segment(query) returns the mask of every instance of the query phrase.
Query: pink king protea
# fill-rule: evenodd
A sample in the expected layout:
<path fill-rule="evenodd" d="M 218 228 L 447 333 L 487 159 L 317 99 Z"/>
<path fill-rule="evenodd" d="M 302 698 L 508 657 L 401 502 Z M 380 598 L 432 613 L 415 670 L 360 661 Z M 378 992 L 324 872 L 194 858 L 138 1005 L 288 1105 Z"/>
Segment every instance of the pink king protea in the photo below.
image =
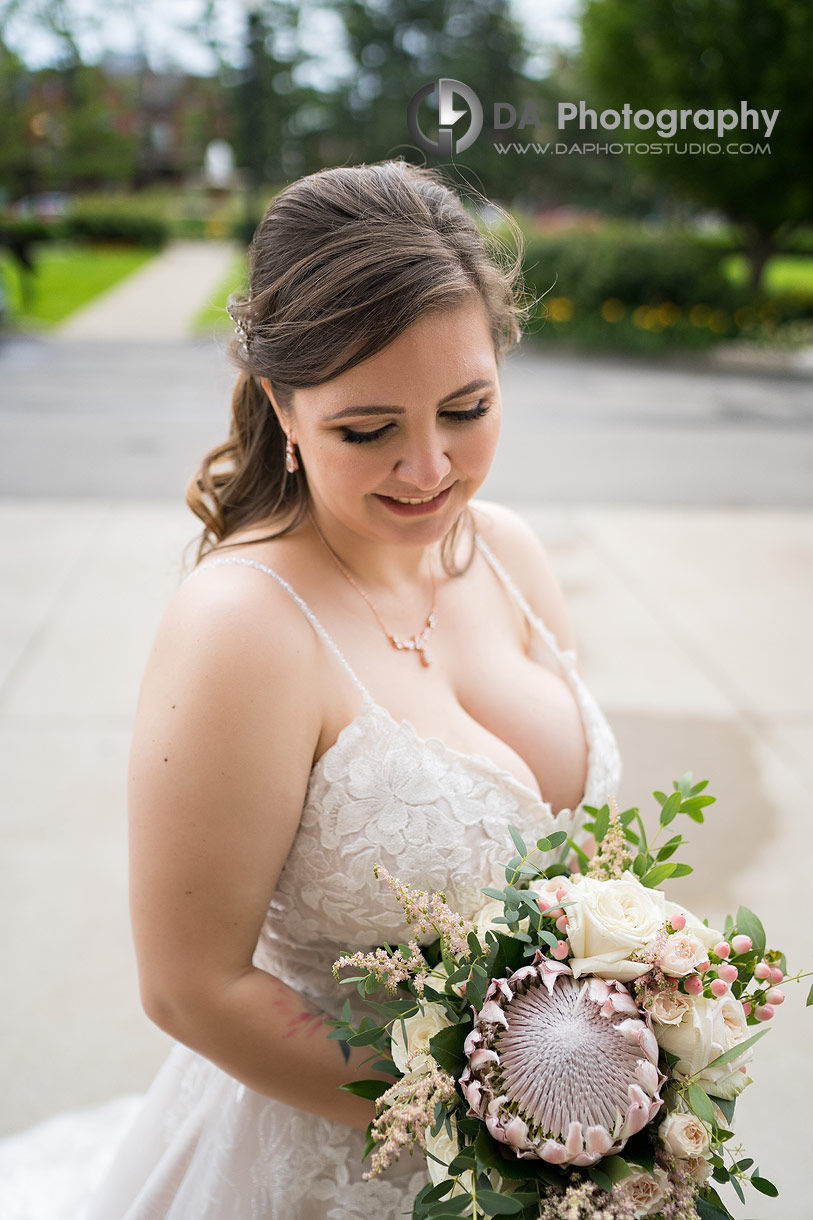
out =
<path fill-rule="evenodd" d="M 484 1119 L 491 1136 L 514 1149 L 517 1156 L 563 1165 L 586 1166 L 620 1150 L 629 1138 L 650 1122 L 662 1104 L 659 1093 L 665 1078 L 658 1070 L 658 1043 L 630 993 L 621 983 L 595 978 L 574 979 L 568 966 L 537 953 L 533 963 L 492 982 L 464 1047 L 468 1062 L 460 1081 L 472 1115 Z"/>

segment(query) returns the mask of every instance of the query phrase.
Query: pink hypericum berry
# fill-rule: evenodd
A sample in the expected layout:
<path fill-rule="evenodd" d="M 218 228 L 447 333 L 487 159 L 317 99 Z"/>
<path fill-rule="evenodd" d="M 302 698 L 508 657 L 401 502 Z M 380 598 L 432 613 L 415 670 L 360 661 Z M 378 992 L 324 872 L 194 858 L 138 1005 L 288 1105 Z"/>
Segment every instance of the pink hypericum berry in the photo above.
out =
<path fill-rule="evenodd" d="M 744 1001 L 742 1004 L 744 1014 L 746 1017 L 749 1016 L 752 1010 L 752 1004 L 748 1001 Z"/>
<path fill-rule="evenodd" d="M 778 1006 L 784 1002 L 785 998 L 784 992 L 777 988 L 771 988 L 766 995 L 766 1001 L 769 1005 Z"/>
<path fill-rule="evenodd" d="M 737 980 L 738 976 L 737 968 L 733 964 L 727 963 L 723 963 L 718 967 L 717 972 L 719 978 L 730 984 Z"/>
<path fill-rule="evenodd" d="M 753 947 L 753 943 L 751 938 L 744 934 L 738 934 L 733 937 L 731 941 L 731 946 L 735 954 L 743 954 L 749 952 Z"/>
<path fill-rule="evenodd" d="M 724 981 L 723 979 L 717 978 L 712 981 L 710 985 L 710 989 L 713 995 L 720 998 L 728 993 L 730 988 L 729 983 Z"/>
<path fill-rule="evenodd" d="M 765 980 L 771 979 L 771 968 L 767 962 L 761 961 L 756 966 L 754 972 L 754 978 Z"/>
<path fill-rule="evenodd" d="M 781 983 L 784 978 L 784 974 L 780 967 L 770 967 L 770 980 L 772 984 L 776 985 Z"/>
<path fill-rule="evenodd" d="M 551 949 L 551 955 L 558 960 L 563 960 L 568 956 L 569 950 L 567 942 L 562 940 L 558 942 L 556 946 Z"/>
<path fill-rule="evenodd" d="M 543 914 L 548 913 L 549 906 L 548 902 L 544 899 L 540 897 L 537 901 L 538 901 L 539 910 Z"/>
<path fill-rule="evenodd" d="M 685 991 L 691 995 L 699 995 L 703 989 L 703 983 L 701 978 L 696 973 L 686 978 L 684 985 Z"/>
<path fill-rule="evenodd" d="M 721 959 L 729 958 L 731 951 L 731 947 L 727 941 L 719 941 L 714 947 L 713 951 L 716 956 Z"/>
<path fill-rule="evenodd" d="M 762 1005 L 758 1005 L 755 1010 L 755 1016 L 758 1021 L 766 1021 L 771 1019 L 774 1015 L 774 1008 L 769 1004 Z"/>
<path fill-rule="evenodd" d="M 702 974 L 707 972 L 710 968 L 710 962 L 708 957 L 701 962 L 697 964 L 696 968 L 698 972 Z"/>
<path fill-rule="evenodd" d="M 556 894 L 557 900 L 562 901 L 567 897 L 568 892 L 566 887 L 562 886 L 557 889 Z"/>
<path fill-rule="evenodd" d="M 566 914 L 562 914 L 556 921 L 556 926 L 559 931 L 563 933 L 566 932 L 568 924 L 568 918 Z"/>
<path fill-rule="evenodd" d="M 670 916 L 670 921 L 672 928 L 676 931 L 681 931 L 685 928 L 686 918 L 681 912 Z"/>

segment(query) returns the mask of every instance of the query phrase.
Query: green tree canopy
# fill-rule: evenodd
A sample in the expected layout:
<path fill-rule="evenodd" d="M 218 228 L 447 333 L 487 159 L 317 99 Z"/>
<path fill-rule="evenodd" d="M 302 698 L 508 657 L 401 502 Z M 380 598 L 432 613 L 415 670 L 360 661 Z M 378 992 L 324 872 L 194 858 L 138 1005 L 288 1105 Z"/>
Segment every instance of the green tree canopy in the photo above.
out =
<path fill-rule="evenodd" d="M 810 160 L 813 132 L 810 95 L 810 50 L 813 45 L 813 10 L 808 0 L 636 0 L 585 0 L 582 18 L 584 74 L 596 94 L 590 105 L 620 110 L 625 102 L 635 109 L 732 109 L 739 112 L 743 100 L 754 110 L 781 111 L 769 140 L 770 154 L 735 155 L 724 152 L 719 155 L 640 155 L 650 176 L 698 202 L 719 209 L 744 228 L 752 264 L 752 285 L 757 288 L 764 264 L 783 236 L 810 218 L 813 188 Z M 728 141 L 766 143 L 756 131 L 730 132 Z M 712 133 L 689 130 L 679 133 L 686 141 L 707 142 Z"/>

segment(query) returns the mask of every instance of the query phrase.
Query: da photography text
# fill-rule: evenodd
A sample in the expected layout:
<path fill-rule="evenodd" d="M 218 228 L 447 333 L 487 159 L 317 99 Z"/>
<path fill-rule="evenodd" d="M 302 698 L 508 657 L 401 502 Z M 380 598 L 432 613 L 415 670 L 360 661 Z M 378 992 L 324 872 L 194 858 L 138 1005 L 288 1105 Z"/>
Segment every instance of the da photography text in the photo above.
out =
<path fill-rule="evenodd" d="M 771 136 L 781 111 L 752 108 L 747 101 L 741 101 L 739 109 L 634 109 L 627 102 L 620 110 L 608 109 L 598 111 L 579 101 L 557 103 L 556 120 L 559 132 L 574 125 L 580 130 L 653 130 L 653 134 L 668 140 L 688 127 L 714 133 L 718 139 L 733 131 L 764 133 L 766 139 Z M 484 106 L 475 90 L 465 83 L 451 77 L 425 83 L 409 100 L 407 108 L 407 126 L 412 138 L 423 151 L 438 155 L 461 154 L 480 137 L 484 125 Z M 509 102 L 496 101 L 492 110 L 492 137 L 515 131 L 533 139 L 535 133 L 527 129 L 537 129 L 544 138 L 552 128 L 552 120 L 543 121 L 534 102 L 527 101 L 517 106 Z M 736 146 L 726 145 L 727 151 L 735 147 L 742 153 L 771 151 L 767 145 L 742 143 Z M 524 151 L 526 147 L 539 151 L 544 146 L 499 144 L 493 145 L 501 155 L 509 150 Z M 612 145 L 612 153 L 642 149 L 641 145 Z M 697 145 L 674 146 L 675 151 L 694 153 Z M 720 152 L 720 145 L 702 145 L 702 151 Z M 658 152 L 672 152 L 673 145 L 658 146 Z M 436 111 L 430 100 L 436 93 Z M 437 138 L 431 134 L 432 129 L 437 129 Z M 556 144 L 558 154 L 564 146 Z"/>

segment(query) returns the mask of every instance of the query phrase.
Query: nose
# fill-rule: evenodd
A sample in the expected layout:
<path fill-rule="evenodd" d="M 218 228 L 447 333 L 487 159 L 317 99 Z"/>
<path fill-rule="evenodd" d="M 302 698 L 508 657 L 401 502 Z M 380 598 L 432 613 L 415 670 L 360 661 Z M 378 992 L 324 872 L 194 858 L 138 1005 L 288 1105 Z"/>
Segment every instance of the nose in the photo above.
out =
<path fill-rule="evenodd" d="M 436 434 L 430 437 L 416 438 L 409 448 L 403 452 L 396 465 L 395 472 L 401 483 L 416 491 L 423 493 L 430 493 L 438 489 L 451 471 L 452 464 L 444 448 L 444 438 Z"/>

